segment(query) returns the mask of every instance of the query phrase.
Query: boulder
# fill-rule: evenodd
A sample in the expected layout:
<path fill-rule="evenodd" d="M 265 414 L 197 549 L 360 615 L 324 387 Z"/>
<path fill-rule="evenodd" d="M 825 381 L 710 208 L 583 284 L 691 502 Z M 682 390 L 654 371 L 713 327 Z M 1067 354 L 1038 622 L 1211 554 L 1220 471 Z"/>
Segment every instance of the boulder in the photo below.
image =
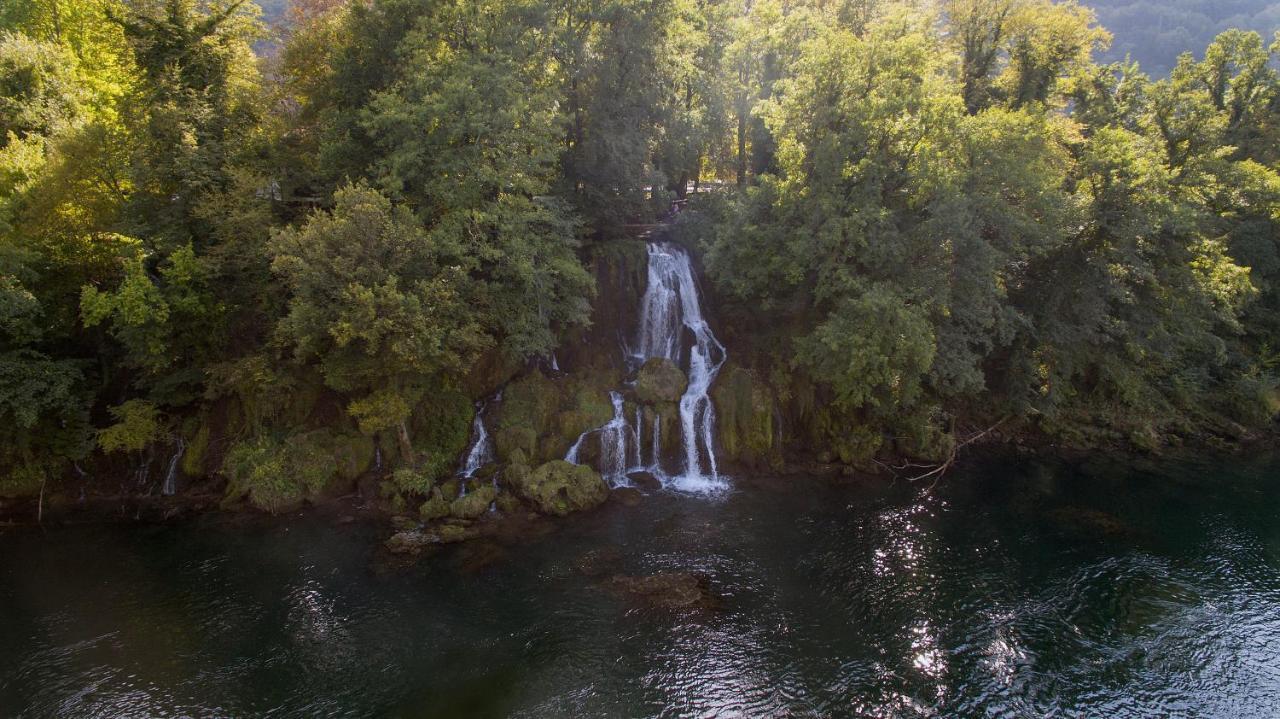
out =
<path fill-rule="evenodd" d="M 628 475 L 628 479 L 638 488 L 648 491 L 656 491 L 662 489 L 663 486 L 661 482 L 656 476 L 649 472 L 640 471 L 632 473 Z"/>
<path fill-rule="evenodd" d="M 449 512 L 451 516 L 463 519 L 476 519 L 487 512 L 497 496 L 497 490 L 490 484 L 481 484 L 470 488 L 466 494 L 455 499 L 450 503 Z"/>
<path fill-rule="evenodd" d="M 386 549 L 394 554 L 408 554 L 415 555 L 420 553 L 428 547 L 438 541 L 436 537 L 424 531 L 413 529 L 397 532 L 385 542 Z"/>
<path fill-rule="evenodd" d="M 417 515 L 425 522 L 433 521 L 433 519 L 442 519 L 449 516 L 449 503 L 440 492 L 439 487 L 433 487 L 427 501 L 417 507 Z"/>
<path fill-rule="evenodd" d="M 614 575 L 604 585 L 606 589 L 654 607 L 669 609 L 712 609 L 718 605 L 718 600 L 711 592 L 709 582 L 705 576 L 686 572 L 671 572 L 644 576 Z"/>
<path fill-rule="evenodd" d="M 598 472 L 586 466 L 575 465 L 561 460 L 555 460 L 541 465 L 535 470 L 513 471 L 515 467 L 510 467 L 504 477 L 513 491 L 543 513 L 561 516 L 598 506 L 608 498 L 610 490 Z"/>
<path fill-rule="evenodd" d="M 643 502 L 644 494 L 639 490 L 632 487 L 621 487 L 611 490 L 610 497 L 610 501 L 626 507 L 633 507 L 637 506 Z"/>
<path fill-rule="evenodd" d="M 652 404 L 678 402 L 688 387 L 687 376 L 671 361 L 664 358 L 652 358 L 645 362 L 638 373 L 635 386 L 636 397 L 643 403 Z"/>

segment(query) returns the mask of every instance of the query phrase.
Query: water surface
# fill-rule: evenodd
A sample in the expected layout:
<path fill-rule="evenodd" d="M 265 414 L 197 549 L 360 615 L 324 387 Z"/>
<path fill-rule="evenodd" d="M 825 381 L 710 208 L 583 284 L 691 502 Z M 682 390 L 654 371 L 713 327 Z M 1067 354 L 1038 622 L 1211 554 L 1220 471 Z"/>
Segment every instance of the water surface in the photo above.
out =
<path fill-rule="evenodd" d="M 464 716 L 1271 717 L 1280 715 L 1280 462 L 1274 458 L 1133 465 L 1008 460 L 973 462 L 932 489 L 904 482 L 835 484 L 816 479 L 734 480 L 734 490 L 708 498 L 658 492 L 636 507 L 614 506 L 505 544 L 488 540 L 446 549 L 407 568 L 387 561 L 378 546 L 385 532 L 365 522 L 337 526 L 329 516 L 275 519 L 211 516 L 164 526 L 105 525 L 0 532 L 0 715 L 40 717 L 193 716 Z M 583 572 L 593 549 L 613 573 L 697 572 L 706 576 L 720 603 L 715 610 L 677 611 L 652 608 L 601 588 L 601 570 Z"/>

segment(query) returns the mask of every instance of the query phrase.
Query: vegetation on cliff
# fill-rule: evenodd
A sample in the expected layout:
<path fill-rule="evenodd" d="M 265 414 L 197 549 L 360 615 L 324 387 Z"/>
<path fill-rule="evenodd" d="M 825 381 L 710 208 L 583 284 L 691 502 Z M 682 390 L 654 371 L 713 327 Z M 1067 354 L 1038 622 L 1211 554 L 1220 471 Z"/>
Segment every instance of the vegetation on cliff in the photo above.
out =
<path fill-rule="evenodd" d="M 1155 82 L 1131 64 L 1096 65 L 1110 38 L 1084 5 L 1044 0 L 780 3 L 776 1 L 294 0 L 273 30 L 247 0 L 12 0 L 0 12 L 0 495 L 34 494 L 63 478 L 125 474 L 172 458 L 185 474 L 218 477 L 228 496 L 274 510 L 341 490 L 372 474 L 392 507 L 469 516 L 488 496 L 460 504 L 443 489 L 466 446 L 477 403 L 511 382 L 493 428 L 498 455 L 531 503 L 569 474 L 546 463 L 611 414 L 607 391 L 622 380 L 612 359 L 635 305 L 613 300 L 643 292 L 643 255 L 619 238 L 629 224 L 651 224 L 694 188 L 701 189 L 676 231 L 703 259 L 734 362 L 714 390 L 727 454 L 746 465 L 778 467 L 783 450 L 818 452 L 855 465 L 888 453 L 945 459 L 964 431 L 1004 420 L 1077 445 L 1121 440 L 1146 447 L 1188 435 L 1240 438 L 1271 423 L 1277 410 L 1280 286 L 1280 86 L 1269 38 L 1232 30 Z M 652 366 L 641 384 L 653 418 L 685 380 Z M 532 370 L 559 349 L 569 377 Z M 269 38 L 278 49 L 265 58 L 253 51 Z"/>

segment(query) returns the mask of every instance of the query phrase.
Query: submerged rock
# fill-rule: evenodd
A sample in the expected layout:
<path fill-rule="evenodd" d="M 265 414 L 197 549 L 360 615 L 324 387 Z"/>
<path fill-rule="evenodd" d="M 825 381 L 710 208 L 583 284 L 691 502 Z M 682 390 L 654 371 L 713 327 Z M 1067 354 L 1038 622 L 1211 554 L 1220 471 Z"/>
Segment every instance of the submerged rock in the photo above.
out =
<path fill-rule="evenodd" d="M 637 398 L 645 404 L 652 404 L 678 402 L 688 388 L 688 378 L 671 360 L 663 358 L 651 358 L 644 363 L 637 376 L 635 390 Z"/>
<path fill-rule="evenodd" d="M 606 589 L 654 607 L 669 609 L 715 609 L 719 604 L 719 600 L 711 591 L 708 579 L 703 575 L 685 572 L 671 572 L 644 576 L 615 575 L 604 583 Z"/>
<path fill-rule="evenodd" d="M 576 465 L 560 460 L 555 460 L 542 465 L 531 472 L 526 468 L 521 471 L 510 467 L 505 476 L 508 485 L 522 498 L 530 502 L 540 511 L 547 514 L 564 515 L 598 506 L 608 498 L 609 489 L 599 473 L 587 466 Z"/>
<path fill-rule="evenodd" d="M 637 506 L 643 502 L 644 494 L 639 490 L 632 487 L 619 487 L 611 491 L 610 496 L 610 500 L 623 506 L 630 507 Z"/>
<path fill-rule="evenodd" d="M 615 546 L 605 546 L 590 550 L 573 562 L 573 569 L 577 572 L 588 577 L 600 577 L 615 569 L 623 560 L 622 552 Z"/>

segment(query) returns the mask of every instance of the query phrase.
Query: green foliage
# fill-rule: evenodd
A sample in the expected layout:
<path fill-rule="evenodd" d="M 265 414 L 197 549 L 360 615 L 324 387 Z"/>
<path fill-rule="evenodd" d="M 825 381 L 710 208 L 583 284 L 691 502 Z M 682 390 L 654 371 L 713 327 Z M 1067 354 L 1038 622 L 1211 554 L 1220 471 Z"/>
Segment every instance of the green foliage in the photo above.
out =
<path fill-rule="evenodd" d="M 161 419 L 158 409 L 152 404 L 143 400 L 130 400 L 109 410 L 115 424 L 99 431 L 97 438 L 98 445 L 106 452 L 139 452 L 158 439 L 161 431 Z"/>

